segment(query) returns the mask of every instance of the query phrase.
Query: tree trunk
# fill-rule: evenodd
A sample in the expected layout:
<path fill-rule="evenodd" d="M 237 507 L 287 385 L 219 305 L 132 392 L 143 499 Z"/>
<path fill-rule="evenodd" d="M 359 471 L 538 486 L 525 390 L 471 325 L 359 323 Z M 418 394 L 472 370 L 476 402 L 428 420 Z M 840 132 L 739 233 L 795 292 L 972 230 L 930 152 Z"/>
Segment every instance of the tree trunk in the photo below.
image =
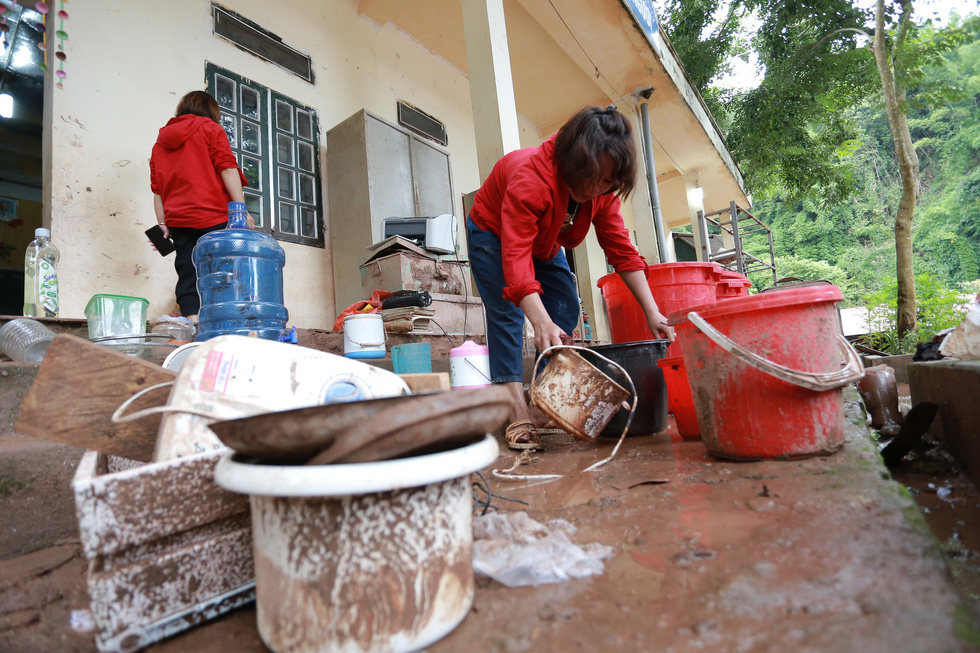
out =
<path fill-rule="evenodd" d="M 894 144 L 902 182 L 902 193 L 895 219 L 895 227 L 897 295 L 897 331 L 900 339 L 916 330 L 916 300 L 913 261 L 912 236 L 912 223 L 919 190 L 919 161 L 912 142 L 907 116 L 902 107 L 907 91 L 896 83 L 892 60 L 885 46 L 884 0 L 876 0 L 876 24 L 873 47 L 877 67 L 881 80 L 886 113 Z M 911 20 L 911 0 L 904 0 L 901 22 Z"/>

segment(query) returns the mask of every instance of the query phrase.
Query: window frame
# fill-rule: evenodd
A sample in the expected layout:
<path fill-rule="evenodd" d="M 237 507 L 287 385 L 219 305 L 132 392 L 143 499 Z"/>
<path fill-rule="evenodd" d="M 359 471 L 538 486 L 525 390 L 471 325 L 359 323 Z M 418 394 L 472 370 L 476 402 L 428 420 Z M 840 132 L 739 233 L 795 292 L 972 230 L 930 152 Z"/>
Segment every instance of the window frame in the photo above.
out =
<path fill-rule="evenodd" d="M 234 127 L 234 139 L 228 138 L 236 160 L 250 182 L 243 190 L 258 231 L 266 233 L 281 241 L 321 248 L 325 247 L 318 116 L 314 109 L 276 91 L 207 61 L 206 66 L 206 91 L 218 100 L 218 86 L 227 82 L 234 83 L 233 103 L 229 107 L 226 95 L 219 99 L 222 115 L 222 125 L 228 134 L 228 129 Z M 259 98 L 259 120 L 242 112 L 243 89 L 257 93 Z M 246 122 L 250 126 L 257 125 L 259 130 L 258 153 L 243 148 L 243 126 Z M 303 178 L 312 180 L 312 201 L 302 201 L 300 185 Z M 277 110 L 284 107 L 289 109 L 291 129 L 280 129 Z M 309 135 L 297 135 L 298 119 L 300 115 L 309 117 Z M 306 148 L 312 170 L 300 168 L 300 146 Z M 292 194 L 290 198 L 279 174 L 284 170 L 292 179 Z M 288 161 L 279 154 L 280 136 L 290 144 Z M 259 161 L 257 174 L 253 173 L 246 161 Z M 283 215 L 292 210 L 292 221 L 285 221 Z"/>

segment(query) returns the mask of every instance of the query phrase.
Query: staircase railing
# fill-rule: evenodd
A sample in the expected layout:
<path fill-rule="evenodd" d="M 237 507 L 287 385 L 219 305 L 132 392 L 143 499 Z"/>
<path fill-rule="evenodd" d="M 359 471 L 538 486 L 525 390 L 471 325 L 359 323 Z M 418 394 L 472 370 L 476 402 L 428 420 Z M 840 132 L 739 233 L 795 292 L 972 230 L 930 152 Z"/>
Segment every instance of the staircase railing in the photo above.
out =
<path fill-rule="evenodd" d="M 761 270 L 768 270 L 772 273 L 774 285 L 777 279 L 772 233 L 770 229 L 750 212 L 733 201 L 728 208 L 706 214 L 698 212 L 699 228 L 702 238 L 705 259 L 710 262 L 717 262 L 727 269 L 744 274 Z M 767 238 L 769 263 L 745 250 L 743 237 L 757 233 L 765 233 Z M 730 236 L 734 247 L 711 251 L 708 245 L 707 224 L 713 225 Z"/>

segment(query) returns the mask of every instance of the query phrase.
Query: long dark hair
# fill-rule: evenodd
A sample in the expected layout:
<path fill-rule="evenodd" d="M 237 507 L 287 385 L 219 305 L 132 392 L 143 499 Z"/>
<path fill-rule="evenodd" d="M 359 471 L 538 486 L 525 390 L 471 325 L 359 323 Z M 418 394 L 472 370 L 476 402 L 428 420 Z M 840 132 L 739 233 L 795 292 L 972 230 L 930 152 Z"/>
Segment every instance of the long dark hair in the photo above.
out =
<path fill-rule="evenodd" d="M 566 184 L 573 189 L 580 187 L 582 183 L 598 176 L 602 172 L 603 155 L 609 154 L 613 162 L 612 176 L 614 192 L 622 198 L 628 197 L 635 187 L 637 170 L 635 146 L 630 123 L 626 117 L 611 106 L 605 109 L 598 107 L 588 107 L 579 111 L 559 130 L 555 145 L 555 155 L 559 173 Z"/>
<path fill-rule="evenodd" d="M 196 90 L 188 93 L 179 101 L 175 115 L 177 117 L 189 114 L 210 118 L 215 122 L 220 124 L 221 111 L 215 99 L 205 91 Z"/>

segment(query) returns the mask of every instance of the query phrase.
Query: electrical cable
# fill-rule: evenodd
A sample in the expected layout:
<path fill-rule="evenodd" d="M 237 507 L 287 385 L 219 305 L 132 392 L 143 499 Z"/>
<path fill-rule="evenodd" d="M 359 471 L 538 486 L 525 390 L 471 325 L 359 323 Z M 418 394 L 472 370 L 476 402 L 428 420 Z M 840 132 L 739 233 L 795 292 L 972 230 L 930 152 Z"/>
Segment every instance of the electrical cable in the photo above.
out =
<path fill-rule="evenodd" d="M 444 328 L 444 327 L 435 320 L 430 318 L 429 322 L 436 325 L 442 330 L 443 334 L 449 341 L 452 347 L 455 349 L 456 345 L 452 338 Z"/>
<path fill-rule="evenodd" d="M 616 94 L 615 86 L 602 74 L 598 67 L 572 31 L 563 17 L 554 5 L 553 0 L 548 0 L 555 14 L 565 27 L 569 34 L 593 67 L 595 71 L 595 75 L 596 79 L 601 79 L 606 85 L 611 92 L 610 97 Z"/>
<path fill-rule="evenodd" d="M 576 37 L 563 17 L 554 5 L 552 0 L 549 0 L 549 4 L 572 38 L 589 61 L 595 70 L 596 78 L 604 81 L 610 91 L 610 97 L 616 94 L 615 86 L 603 75 L 584 47 Z M 684 170 L 672 157 L 653 133 L 651 128 L 651 136 L 657 143 L 670 161 L 674 164 L 675 168 L 684 174 L 688 174 Z M 615 101 L 625 97 L 629 97 L 634 94 L 627 94 L 614 98 Z M 634 114 L 638 113 L 635 106 L 635 96 L 633 110 Z"/>
<path fill-rule="evenodd" d="M 474 504 L 478 506 L 483 506 L 479 516 L 487 515 L 488 510 L 492 507 L 492 500 L 497 499 L 520 504 L 526 506 L 530 504 L 525 501 L 493 494 L 491 490 L 489 481 L 479 472 L 473 472 L 483 482 L 473 481 L 470 486 L 474 489 Z M 487 495 L 486 501 L 481 499 L 476 491 L 478 489 Z"/>

